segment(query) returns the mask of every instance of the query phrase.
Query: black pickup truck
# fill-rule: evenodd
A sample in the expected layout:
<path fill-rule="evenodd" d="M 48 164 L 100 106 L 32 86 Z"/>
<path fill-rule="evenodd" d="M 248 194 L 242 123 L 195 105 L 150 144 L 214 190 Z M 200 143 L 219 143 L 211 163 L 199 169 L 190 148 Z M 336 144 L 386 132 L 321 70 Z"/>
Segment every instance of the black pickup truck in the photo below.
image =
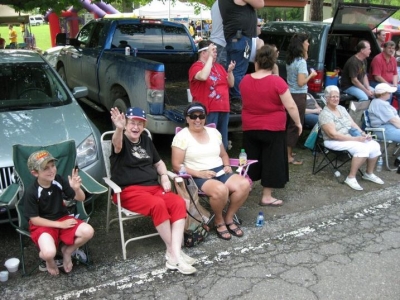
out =
<path fill-rule="evenodd" d="M 182 24 L 171 22 L 156 20 L 124 18 L 114 18 L 110 17 L 91 21 L 82 28 L 75 39 L 70 39 L 70 45 L 64 47 L 57 58 L 56 69 L 70 88 L 78 86 L 87 86 L 89 91 L 88 99 L 106 108 L 117 107 L 124 111 L 131 106 L 139 106 L 146 111 L 148 120 L 147 127 L 152 133 L 167 134 L 174 134 L 176 126 L 182 126 L 184 121 L 183 110 L 187 106 L 188 72 L 190 67 L 198 58 L 197 48 L 187 28 Z M 237 130 L 241 128 L 241 114 L 232 114 L 230 121 L 230 130 Z"/>

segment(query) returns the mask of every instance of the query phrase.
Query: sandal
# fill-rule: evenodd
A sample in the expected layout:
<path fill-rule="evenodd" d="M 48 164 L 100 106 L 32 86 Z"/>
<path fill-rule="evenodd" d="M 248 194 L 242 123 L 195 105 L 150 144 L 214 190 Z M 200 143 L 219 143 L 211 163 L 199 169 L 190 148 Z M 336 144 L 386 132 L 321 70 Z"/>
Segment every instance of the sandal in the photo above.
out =
<path fill-rule="evenodd" d="M 226 226 L 229 232 L 230 233 L 235 236 L 238 237 L 242 237 L 244 234 L 243 230 L 234 222 L 230 222 L 232 223 L 227 223 Z M 236 228 L 232 229 L 229 227 L 232 225 L 236 225 Z M 242 233 L 239 233 L 240 232 Z"/>
<path fill-rule="evenodd" d="M 222 239 L 225 240 L 230 240 L 231 238 L 230 232 L 227 230 L 222 231 L 218 231 L 218 229 L 219 227 L 228 226 L 224 224 L 226 223 L 222 223 L 220 224 L 215 224 L 217 236 Z M 224 237 L 226 236 L 223 236 L 227 234 L 229 234 L 229 237 Z"/>

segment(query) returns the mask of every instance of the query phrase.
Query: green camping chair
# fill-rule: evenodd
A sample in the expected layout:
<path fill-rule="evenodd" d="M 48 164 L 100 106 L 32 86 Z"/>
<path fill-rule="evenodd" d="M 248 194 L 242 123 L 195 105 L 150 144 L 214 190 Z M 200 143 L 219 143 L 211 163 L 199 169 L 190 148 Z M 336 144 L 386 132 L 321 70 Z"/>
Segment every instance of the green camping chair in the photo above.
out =
<path fill-rule="evenodd" d="M 24 214 L 23 193 L 25 188 L 33 184 L 35 178 L 30 172 L 27 166 L 27 161 L 31 153 L 43 149 L 49 151 L 57 160 L 56 164 L 57 168 L 57 173 L 66 178 L 71 174 L 72 170 L 75 166 L 76 158 L 76 148 L 74 140 L 68 140 L 59 143 L 45 146 L 36 146 L 22 145 L 18 144 L 13 146 L 13 159 L 15 171 L 17 178 L 17 182 L 10 185 L 0 196 L 0 207 L 6 207 L 10 222 L 16 229 L 19 234 L 20 239 L 21 261 L 23 275 L 26 275 L 24 248 L 24 236 L 30 238 L 28 219 L 25 218 Z M 105 193 L 108 189 L 96 181 L 89 175 L 79 169 L 79 174 L 82 180 L 81 186 L 84 191 L 92 195 Z M 69 199 L 65 199 L 70 211 L 86 222 L 88 222 L 90 217 L 86 212 L 83 202 Z M 18 216 L 18 223 L 12 222 L 10 210 L 15 206 Z M 79 261 L 88 265 L 90 261 L 86 248 L 85 261 Z M 74 257 L 79 260 L 79 254 Z M 28 274 L 32 273 L 33 268 Z"/>

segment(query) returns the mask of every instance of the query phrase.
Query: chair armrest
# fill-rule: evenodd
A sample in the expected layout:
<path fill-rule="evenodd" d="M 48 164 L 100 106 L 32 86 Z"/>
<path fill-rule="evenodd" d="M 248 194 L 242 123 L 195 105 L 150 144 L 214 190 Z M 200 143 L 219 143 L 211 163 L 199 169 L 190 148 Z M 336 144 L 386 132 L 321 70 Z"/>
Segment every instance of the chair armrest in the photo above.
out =
<path fill-rule="evenodd" d="M 81 177 L 82 183 L 81 185 L 84 190 L 91 194 L 100 194 L 104 193 L 108 191 L 107 187 L 104 186 L 99 183 L 92 177 L 84 171 L 83 170 L 79 170 L 79 176 Z"/>
<path fill-rule="evenodd" d="M 170 180 L 174 180 L 175 177 L 179 177 L 178 176 L 177 174 L 172 172 L 173 171 L 167 171 L 167 174 L 170 179 Z"/>
<path fill-rule="evenodd" d="M 366 127 L 364 131 L 370 131 L 381 132 L 385 132 L 385 128 L 378 128 L 370 127 Z"/>
<path fill-rule="evenodd" d="M 239 159 L 234 158 L 230 158 L 229 161 L 231 166 L 235 167 L 239 167 Z M 247 166 L 257 162 L 257 160 L 247 160 L 247 164 L 244 166 Z"/>
<path fill-rule="evenodd" d="M 19 185 L 15 183 L 9 185 L 0 196 L 0 206 L 9 206 L 14 205 L 18 198 L 19 186 Z"/>
<path fill-rule="evenodd" d="M 121 191 L 122 191 L 120 187 L 109 178 L 107 177 L 103 177 L 103 179 L 108 186 L 115 192 L 113 193 L 121 193 Z"/>

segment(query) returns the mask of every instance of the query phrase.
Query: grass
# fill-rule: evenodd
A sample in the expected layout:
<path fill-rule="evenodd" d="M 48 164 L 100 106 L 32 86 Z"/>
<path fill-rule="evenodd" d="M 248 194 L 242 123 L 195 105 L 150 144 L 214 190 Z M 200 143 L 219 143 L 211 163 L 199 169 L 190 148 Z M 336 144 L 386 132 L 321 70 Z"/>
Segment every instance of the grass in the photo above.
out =
<path fill-rule="evenodd" d="M 49 26 L 50 25 L 46 24 L 44 25 L 36 26 L 32 26 L 28 27 L 30 30 L 32 34 L 34 34 L 36 42 L 36 47 L 39 48 L 44 51 L 51 47 L 50 32 Z M 2 26 L 1 25 L 0 30 L 1 37 L 5 39 L 6 40 L 6 44 L 8 44 L 8 27 L 6 26 Z M 23 39 L 21 31 L 19 26 L 18 25 L 14 25 L 14 29 L 15 29 L 18 35 L 18 43 L 22 43 Z"/>

